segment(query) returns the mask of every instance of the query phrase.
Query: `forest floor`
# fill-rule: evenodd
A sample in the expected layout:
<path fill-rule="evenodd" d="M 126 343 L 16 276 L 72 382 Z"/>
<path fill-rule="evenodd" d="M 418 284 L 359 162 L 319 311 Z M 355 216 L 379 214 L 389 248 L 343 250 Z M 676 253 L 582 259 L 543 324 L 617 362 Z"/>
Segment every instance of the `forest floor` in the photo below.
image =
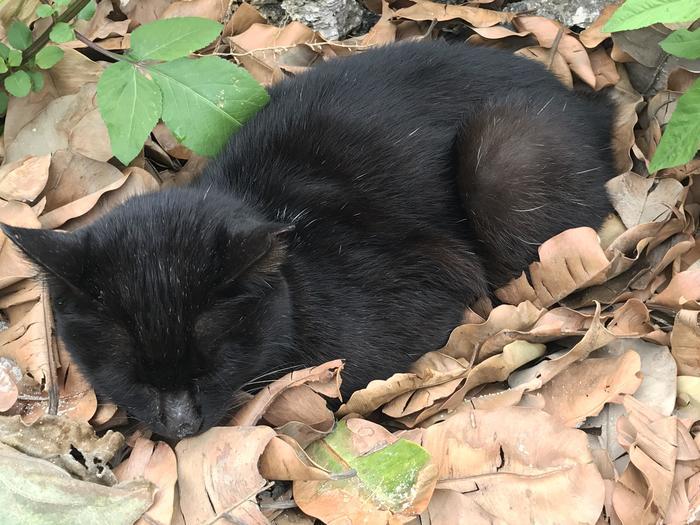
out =
<path fill-rule="evenodd" d="M 316 522 L 381 524 L 516 523 L 680 524 L 700 521 L 700 245 L 697 228 L 700 211 L 700 160 L 650 175 L 647 167 L 678 98 L 698 76 L 698 62 L 671 60 L 656 45 L 671 30 L 663 26 L 611 35 L 601 29 L 617 7 L 607 7 L 588 29 L 566 28 L 549 18 L 496 11 L 488 0 L 450 6 L 419 0 L 367 3 L 379 16 L 367 34 L 332 42 L 297 21 L 274 27 L 253 6 L 218 0 L 113 2 L 101 0 L 91 21 L 82 21 L 82 34 L 117 54 L 130 47 L 130 32 L 157 17 L 198 16 L 223 22 L 223 35 L 198 55 L 216 54 L 243 66 L 264 86 L 305 70 L 326 59 L 360 53 L 369 47 L 400 40 L 442 38 L 504 49 L 543 63 L 568 87 L 610 88 L 619 108 L 613 136 L 617 173 L 608 188 L 617 213 L 597 232 L 584 227 L 567 231 L 543 243 L 529 273 L 501 289 L 497 308 L 483 300 L 465 313 L 465 323 L 455 328 L 443 349 L 428 348 L 410 372 L 372 383 L 348 399 L 334 415 L 324 399 L 338 397 L 343 361 L 294 372 L 259 392 L 235 417 L 231 426 L 217 428 L 174 445 L 155 440 L 145 427 L 131 423 L 122 409 L 97 398 L 54 335 L 46 289 L 7 239 L 0 235 L 0 388 L 0 516 L 9 508 L 18 523 L 182 524 L 243 523 L 310 524 Z M 96 107 L 96 83 L 107 63 L 78 40 L 62 44 L 64 59 L 47 72 L 43 90 L 9 102 L 0 149 L 0 221 L 19 226 L 71 230 L 88 223 L 134 194 L 185 184 L 199 173 L 206 160 L 179 143 L 162 123 L 155 128 L 141 153 L 126 167 L 113 157 L 107 130 Z M 30 9 L 23 22 L 35 22 Z"/>

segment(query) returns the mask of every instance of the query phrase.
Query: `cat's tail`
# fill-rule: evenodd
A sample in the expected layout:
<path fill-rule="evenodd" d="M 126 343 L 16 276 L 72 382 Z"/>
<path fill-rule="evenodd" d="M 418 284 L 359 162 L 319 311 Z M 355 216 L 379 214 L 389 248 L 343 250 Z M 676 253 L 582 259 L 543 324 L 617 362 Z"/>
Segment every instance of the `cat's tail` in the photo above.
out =
<path fill-rule="evenodd" d="M 564 92 L 550 96 L 526 95 L 514 92 L 505 97 L 494 98 L 465 116 L 455 142 L 458 171 L 458 185 L 480 253 L 487 269 L 490 286 L 499 287 L 518 275 L 537 257 L 537 249 L 542 242 L 568 228 L 583 226 L 598 227 L 611 208 L 604 184 L 614 175 L 611 147 L 611 131 L 614 109 L 611 99 L 604 95 Z"/>

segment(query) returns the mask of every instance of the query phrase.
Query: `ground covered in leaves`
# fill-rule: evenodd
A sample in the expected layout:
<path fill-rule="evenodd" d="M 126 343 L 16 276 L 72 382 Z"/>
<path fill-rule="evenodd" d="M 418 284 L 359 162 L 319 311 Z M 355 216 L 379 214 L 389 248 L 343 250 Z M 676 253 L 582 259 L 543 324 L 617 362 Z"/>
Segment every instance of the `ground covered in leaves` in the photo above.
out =
<path fill-rule="evenodd" d="M 656 43 L 671 31 L 663 26 L 610 36 L 601 29 L 616 7 L 608 7 L 590 28 L 570 30 L 544 17 L 500 12 L 487 0 L 461 6 L 414 0 L 366 2 L 380 17 L 366 35 L 332 43 L 299 22 L 273 27 L 252 6 L 220 0 L 153 0 L 112 2 L 101 0 L 91 22 L 82 21 L 81 32 L 116 53 L 129 47 L 130 31 L 151 19 L 199 15 L 224 22 L 222 37 L 200 54 L 216 53 L 240 64 L 266 86 L 325 60 L 400 39 L 446 38 L 507 49 L 548 66 L 567 86 L 582 83 L 598 90 L 610 87 L 619 107 L 614 146 L 619 175 L 608 184 L 617 213 L 597 232 L 584 228 L 567 231 L 544 243 L 529 273 L 499 290 L 500 307 L 482 301 L 469 310 L 443 349 L 428 348 L 410 372 L 373 382 L 346 401 L 335 415 L 326 407 L 326 398 L 338 397 L 342 361 L 294 372 L 264 389 L 237 414 L 231 424 L 173 445 L 153 440 L 146 429 L 129 423 L 124 412 L 96 397 L 53 334 L 46 290 L 6 238 L 0 237 L 0 402 L 0 491 L 0 506 L 33 523 L 171 524 L 238 523 L 414 523 L 689 523 L 700 520 L 700 248 L 698 233 L 700 160 L 650 176 L 646 168 L 677 99 L 698 75 L 699 64 L 663 56 Z M 105 65 L 78 41 L 64 44 L 65 58 L 48 72 L 43 91 L 11 100 L 5 121 L 0 172 L 0 222 L 26 227 L 76 229 L 136 193 L 187 183 L 206 162 L 178 143 L 162 124 L 155 129 L 143 152 L 127 167 L 113 159 L 107 132 L 95 104 L 95 85 Z M 22 16 L 30 23 L 38 1 L 29 0 Z"/>

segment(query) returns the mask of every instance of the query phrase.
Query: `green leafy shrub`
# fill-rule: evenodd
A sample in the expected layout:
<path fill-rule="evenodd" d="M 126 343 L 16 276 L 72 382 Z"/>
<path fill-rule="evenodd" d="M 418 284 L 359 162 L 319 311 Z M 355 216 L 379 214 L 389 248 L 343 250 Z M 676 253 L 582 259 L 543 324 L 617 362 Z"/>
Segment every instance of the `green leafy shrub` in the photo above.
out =
<path fill-rule="evenodd" d="M 39 18 L 52 18 L 51 26 L 33 41 L 31 29 L 21 21 L 14 21 L 7 29 L 8 46 L 0 43 L 0 75 L 6 91 L 0 91 L 0 115 L 7 111 L 8 96 L 23 97 L 33 91 L 40 91 L 44 86 L 43 72 L 56 65 L 64 57 L 63 49 L 50 43 L 64 43 L 78 38 L 97 51 L 115 61 L 105 69 L 98 82 L 97 91 L 98 108 L 107 127 L 114 156 L 126 165 L 137 155 L 153 129 L 161 118 L 178 140 L 197 153 L 208 156 L 214 155 L 224 144 L 230 135 L 269 101 L 267 93 L 243 68 L 216 56 L 190 58 L 191 53 L 207 46 L 219 36 L 223 28 L 221 24 L 205 18 L 188 17 L 159 20 L 138 27 L 131 35 L 131 49 L 122 56 L 103 49 L 76 32 L 70 24 L 76 18 L 89 19 L 95 12 L 95 0 L 54 0 L 51 4 L 45 3 L 38 6 L 36 13 Z"/>
<path fill-rule="evenodd" d="M 650 173 L 660 169 L 680 165 L 692 160 L 700 145 L 700 79 L 696 79 L 689 89 L 678 100 L 676 108 L 663 134 L 649 167 Z M 691 22 L 700 19 L 700 0 L 627 0 L 617 10 L 604 27 L 604 31 L 613 32 L 637 29 L 659 23 L 669 24 Z M 663 50 L 671 55 L 691 59 L 700 59 L 700 30 L 677 29 L 660 43 Z"/>

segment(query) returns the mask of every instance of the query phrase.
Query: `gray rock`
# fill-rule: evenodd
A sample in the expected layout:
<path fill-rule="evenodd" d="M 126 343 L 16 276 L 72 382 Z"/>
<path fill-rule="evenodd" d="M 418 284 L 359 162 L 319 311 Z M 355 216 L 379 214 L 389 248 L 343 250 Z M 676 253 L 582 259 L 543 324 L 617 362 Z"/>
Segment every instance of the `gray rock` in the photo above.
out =
<path fill-rule="evenodd" d="M 281 6 L 290 18 L 304 23 L 320 33 L 325 39 L 336 40 L 345 36 L 363 22 L 363 10 L 356 0 L 315 0 L 310 2 L 306 0 L 282 0 Z"/>
<path fill-rule="evenodd" d="M 503 10 L 518 13 L 527 11 L 537 15 L 558 20 L 569 26 L 587 27 L 596 19 L 604 7 L 613 3 L 615 0 L 523 0 L 506 5 Z"/>

